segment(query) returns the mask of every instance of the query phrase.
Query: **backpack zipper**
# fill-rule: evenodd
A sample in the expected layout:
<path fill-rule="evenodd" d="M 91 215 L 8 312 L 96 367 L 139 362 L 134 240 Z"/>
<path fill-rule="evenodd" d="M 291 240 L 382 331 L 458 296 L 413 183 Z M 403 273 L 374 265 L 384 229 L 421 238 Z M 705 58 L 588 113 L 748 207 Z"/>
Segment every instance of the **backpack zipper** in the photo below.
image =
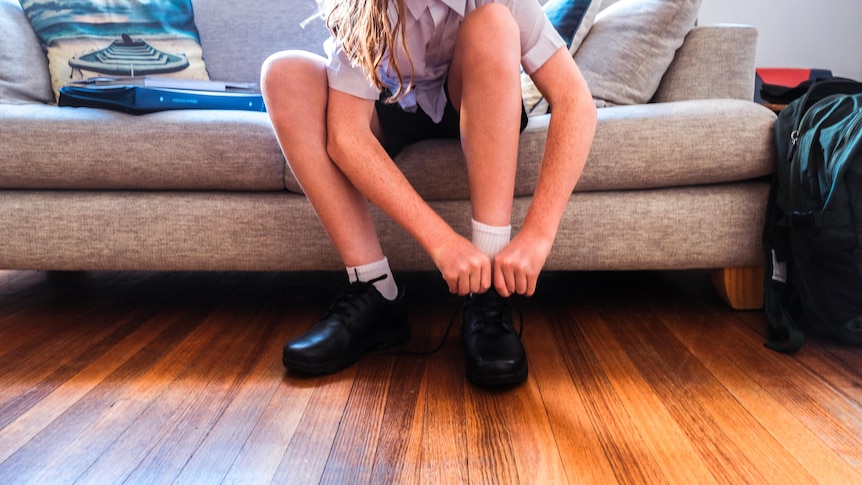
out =
<path fill-rule="evenodd" d="M 789 145 L 787 151 L 787 161 L 791 161 L 796 151 L 799 138 L 799 129 L 796 129 L 791 132 L 790 137 Z"/>

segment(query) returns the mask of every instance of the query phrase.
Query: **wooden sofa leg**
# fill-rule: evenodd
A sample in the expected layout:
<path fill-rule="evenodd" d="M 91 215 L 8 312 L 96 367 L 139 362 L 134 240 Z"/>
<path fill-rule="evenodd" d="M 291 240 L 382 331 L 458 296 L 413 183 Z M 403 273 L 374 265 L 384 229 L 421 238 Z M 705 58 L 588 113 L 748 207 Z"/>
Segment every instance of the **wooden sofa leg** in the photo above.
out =
<path fill-rule="evenodd" d="M 764 290 L 763 286 L 764 268 L 760 267 L 741 267 L 716 269 L 712 270 L 713 283 L 722 299 L 734 309 L 739 310 L 754 310 L 763 308 L 764 300 Z"/>

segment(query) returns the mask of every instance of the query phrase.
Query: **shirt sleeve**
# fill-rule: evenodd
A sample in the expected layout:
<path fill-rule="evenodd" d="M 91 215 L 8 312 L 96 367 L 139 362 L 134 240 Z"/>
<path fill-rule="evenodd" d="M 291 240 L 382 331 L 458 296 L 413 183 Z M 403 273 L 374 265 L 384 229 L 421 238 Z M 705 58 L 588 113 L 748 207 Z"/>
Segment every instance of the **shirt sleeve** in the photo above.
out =
<path fill-rule="evenodd" d="M 330 88 L 364 99 L 378 100 L 380 92 L 370 81 L 361 67 L 352 65 L 340 45 L 336 43 L 334 38 L 330 37 L 324 42 L 324 49 L 327 55 L 327 77 Z"/>
<path fill-rule="evenodd" d="M 537 70 L 559 49 L 565 46 L 565 42 L 553 26 L 538 1 L 534 0 L 476 0 L 477 7 L 487 3 L 499 3 L 508 7 L 519 26 L 522 56 L 521 62 L 525 72 L 530 75 Z"/>

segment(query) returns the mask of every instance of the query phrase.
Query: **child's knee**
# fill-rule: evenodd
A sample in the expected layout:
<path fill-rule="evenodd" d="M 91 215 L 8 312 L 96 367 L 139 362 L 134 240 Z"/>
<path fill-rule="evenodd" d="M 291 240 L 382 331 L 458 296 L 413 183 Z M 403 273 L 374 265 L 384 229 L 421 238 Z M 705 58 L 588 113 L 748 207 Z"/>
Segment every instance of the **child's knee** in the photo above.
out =
<path fill-rule="evenodd" d="M 520 29 L 511 12 L 506 6 L 495 3 L 489 3 L 478 8 L 467 15 L 460 29 L 458 40 L 459 48 L 472 50 L 482 57 L 498 58 L 507 55 L 514 56 L 520 60 Z"/>
<path fill-rule="evenodd" d="M 461 31 L 471 34 L 483 35 L 487 41 L 488 35 L 518 39 L 519 35 L 519 27 L 511 11 L 504 5 L 496 3 L 489 3 L 479 7 L 473 11 L 467 14 L 461 27 Z"/>
<path fill-rule="evenodd" d="M 315 83 L 326 83 L 325 59 L 314 54 L 302 51 L 291 50 L 278 52 L 268 57 L 262 65 L 260 78 L 261 88 L 265 90 L 280 87 L 294 83 L 310 84 Z"/>

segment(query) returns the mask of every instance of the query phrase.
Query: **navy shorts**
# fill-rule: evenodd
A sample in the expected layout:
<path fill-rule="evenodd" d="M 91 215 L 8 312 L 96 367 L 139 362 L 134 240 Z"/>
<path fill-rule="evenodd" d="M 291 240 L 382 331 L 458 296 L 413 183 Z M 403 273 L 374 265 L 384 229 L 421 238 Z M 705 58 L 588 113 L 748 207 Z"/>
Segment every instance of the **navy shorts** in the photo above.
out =
<path fill-rule="evenodd" d="M 376 102 L 376 110 L 383 134 L 382 146 L 391 157 L 395 157 L 407 145 L 428 139 L 441 138 L 460 139 L 460 114 L 448 100 L 440 123 L 434 123 L 431 119 L 419 106 L 414 113 L 404 111 L 397 103 L 385 103 L 381 100 Z M 528 119 L 523 104 L 521 104 L 521 119 L 520 132 L 525 129 Z"/>

